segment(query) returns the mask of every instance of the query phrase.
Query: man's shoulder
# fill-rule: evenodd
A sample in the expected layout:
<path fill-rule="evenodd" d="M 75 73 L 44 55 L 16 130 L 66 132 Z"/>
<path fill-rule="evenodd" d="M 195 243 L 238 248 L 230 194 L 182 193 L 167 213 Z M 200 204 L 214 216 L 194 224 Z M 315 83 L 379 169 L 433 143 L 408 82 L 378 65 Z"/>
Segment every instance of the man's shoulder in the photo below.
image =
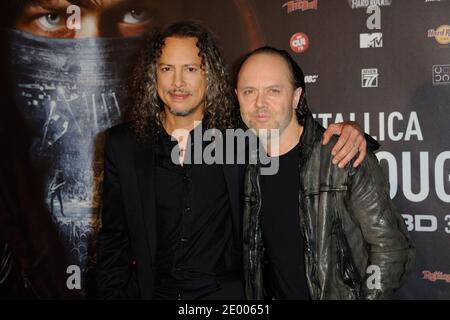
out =
<path fill-rule="evenodd" d="M 105 132 L 106 136 L 106 143 L 115 149 L 122 150 L 134 150 L 139 143 L 139 140 L 136 135 L 132 126 L 131 122 L 123 122 L 125 123 L 118 124 L 110 128 Z"/>
<path fill-rule="evenodd" d="M 124 123 L 117 124 L 106 130 L 106 134 L 111 138 L 118 138 L 122 137 L 127 136 L 133 133 L 133 130 L 131 122 L 122 122 Z"/>
<path fill-rule="evenodd" d="M 315 121 L 314 129 L 315 133 L 314 142 L 312 146 L 313 151 L 312 152 L 309 161 L 316 167 L 318 164 L 319 172 L 323 174 L 334 176 L 340 176 L 344 177 L 347 173 L 348 165 L 344 168 L 340 168 L 336 165 L 332 163 L 334 157 L 332 154 L 332 150 L 338 141 L 339 136 L 332 136 L 327 144 L 324 145 L 322 142 L 323 138 L 323 133 L 325 132 L 325 128 Z M 357 159 L 355 157 L 353 160 Z"/>
<path fill-rule="evenodd" d="M 316 120 L 314 118 L 313 122 L 313 124 L 309 130 L 313 130 L 313 148 L 316 149 L 320 150 L 321 158 L 322 161 L 324 158 L 328 160 L 333 157 L 332 156 L 331 152 L 333 148 L 337 142 L 339 138 L 339 136 L 332 136 L 329 141 L 326 145 L 322 145 L 323 135 L 326 129 Z"/>
<path fill-rule="evenodd" d="M 116 125 L 106 130 L 106 136 L 110 143 L 116 144 L 119 143 L 126 143 L 137 142 L 138 140 L 134 130 L 131 122 L 125 122 Z"/>

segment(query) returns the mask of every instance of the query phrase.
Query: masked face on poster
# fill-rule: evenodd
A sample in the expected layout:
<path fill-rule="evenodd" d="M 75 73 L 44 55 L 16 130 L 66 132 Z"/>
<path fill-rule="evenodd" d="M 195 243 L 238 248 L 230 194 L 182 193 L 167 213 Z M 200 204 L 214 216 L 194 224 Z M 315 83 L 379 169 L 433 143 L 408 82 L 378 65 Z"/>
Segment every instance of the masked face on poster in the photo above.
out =
<path fill-rule="evenodd" d="M 99 163 L 95 162 L 95 136 L 121 120 L 126 99 L 126 82 L 132 66 L 131 62 L 139 47 L 141 35 L 154 27 L 178 19 L 180 12 L 180 1 L 166 1 L 163 5 L 155 1 L 117 0 L 19 0 L 14 10 L 9 33 L 11 68 L 16 103 L 39 134 L 33 145 L 32 155 L 47 159 L 51 165 L 50 172 L 60 172 L 67 183 L 61 189 L 62 197 L 60 215 L 54 213 L 56 217 L 64 218 L 63 206 L 72 206 L 69 200 L 86 203 L 86 207 L 98 208 L 97 192 L 100 175 Z M 84 215 L 76 204 L 77 209 L 73 213 Z"/>
<path fill-rule="evenodd" d="M 37 0 L 31 1 L 21 0 L 20 10 L 15 18 L 14 24 L 17 29 L 36 35 L 52 38 L 111 37 L 123 37 L 138 36 L 150 29 L 177 17 L 181 8 L 179 1 L 165 1 L 163 5 L 159 1 L 125 0 Z"/>
<path fill-rule="evenodd" d="M 123 120 L 127 98 L 127 82 L 144 33 L 156 27 L 179 20 L 201 20 L 218 34 L 219 38 L 234 37 L 223 41 L 227 43 L 243 43 L 228 50 L 233 58 L 255 45 L 260 37 L 246 31 L 253 20 L 243 19 L 243 13 L 248 9 L 246 1 L 236 0 L 228 2 L 197 1 L 190 3 L 180 0 L 157 1 L 153 0 L 16 0 L 13 4 L 4 3 L 9 20 L 6 30 L 10 49 L 10 71 L 15 102 L 36 134 L 31 151 L 32 157 L 48 167 L 46 178 L 47 204 L 60 229 L 71 263 L 80 266 L 83 272 L 89 272 L 90 266 L 94 265 L 95 237 L 99 220 L 103 161 L 102 156 L 103 137 L 102 132 Z M 211 17 L 211 11 L 228 13 L 217 17 Z M 88 284 L 82 283 L 82 290 Z"/>
<path fill-rule="evenodd" d="M 31 154 L 36 163 L 42 163 L 47 169 L 45 180 L 47 205 L 60 230 L 60 234 L 69 255 L 69 263 L 80 267 L 84 275 L 95 266 L 95 239 L 99 224 L 100 201 L 103 160 L 103 131 L 122 121 L 127 99 L 127 84 L 133 61 L 139 49 L 142 34 L 156 26 L 179 18 L 175 1 L 166 1 L 164 5 L 155 5 L 156 1 L 112 0 L 90 1 L 43 0 L 39 1 L 20 1 L 10 25 L 5 30 L 9 44 L 10 72 L 15 103 L 36 135 L 32 143 Z M 94 282 L 89 276 L 82 276 L 82 291 Z M 71 17 L 78 28 L 70 24 Z"/>

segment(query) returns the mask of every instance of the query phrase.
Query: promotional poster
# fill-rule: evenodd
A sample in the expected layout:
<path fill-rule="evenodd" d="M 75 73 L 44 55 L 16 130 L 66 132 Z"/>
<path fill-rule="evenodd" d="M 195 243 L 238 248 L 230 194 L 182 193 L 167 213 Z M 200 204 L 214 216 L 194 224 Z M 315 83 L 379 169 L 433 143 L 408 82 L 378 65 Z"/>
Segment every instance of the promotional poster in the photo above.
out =
<path fill-rule="evenodd" d="M 30 151 L 32 161 L 45 167 L 45 199 L 67 254 L 68 263 L 79 268 L 82 279 L 72 288 L 88 299 L 96 299 L 96 238 L 100 225 L 103 172 L 104 132 L 109 128 L 128 119 L 128 85 L 144 34 L 173 22 L 185 20 L 198 20 L 216 34 L 231 74 L 239 58 L 249 51 L 265 45 L 287 50 L 304 70 L 309 108 L 317 121 L 325 127 L 332 123 L 355 121 L 381 145 L 376 154 L 390 185 L 390 196 L 403 218 L 416 250 L 416 262 L 406 282 L 395 295 L 395 299 L 450 299 L 450 125 L 450 0 L 229 0 L 162 1 L 146 0 L 19 0 L 12 5 L 2 4 L 2 12 L 6 12 L 2 31 L 8 42 L 1 46 L 9 51 L 7 64 L 12 99 L 35 134 Z"/>

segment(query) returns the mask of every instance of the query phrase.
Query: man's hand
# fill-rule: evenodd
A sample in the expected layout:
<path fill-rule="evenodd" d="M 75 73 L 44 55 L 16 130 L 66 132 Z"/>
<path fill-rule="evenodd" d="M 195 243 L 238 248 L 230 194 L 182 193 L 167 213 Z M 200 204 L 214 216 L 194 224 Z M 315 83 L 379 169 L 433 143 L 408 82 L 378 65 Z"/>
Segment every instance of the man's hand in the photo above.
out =
<path fill-rule="evenodd" d="M 354 167 L 359 166 L 367 154 L 367 143 L 362 129 L 357 122 L 342 122 L 344 123 L 330 124 L 323 135 L 322 144 L 326 145 L 330 140 L 333 135 L 337 135 L 340 137 L 332 150 L 333 160 L 333 164 L 337 164 L 342 169 L 359 151 L 359 155 L 354 163 Z"/>

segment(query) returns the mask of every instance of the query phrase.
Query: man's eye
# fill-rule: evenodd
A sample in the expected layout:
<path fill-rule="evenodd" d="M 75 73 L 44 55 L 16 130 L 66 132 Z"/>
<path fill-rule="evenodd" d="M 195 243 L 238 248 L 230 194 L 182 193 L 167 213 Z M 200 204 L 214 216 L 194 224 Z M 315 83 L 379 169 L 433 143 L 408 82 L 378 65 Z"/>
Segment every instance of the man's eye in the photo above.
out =
<path fill-rule="evenodd" d="M 270 93 L 275 94 L 279 94 L 280 92 L 280 90 L 278 89 L 270 89 Z"/>
<path fill-rule="evenodd" d="M 49 13 L 37 19 L 38 23 L 43 27 L 46 29 L 54 29 L 60 27 L 63 20 L 63 18 L 60 14 L 56 13 Z"/>
<path fill-rule="evenodd" d="M 170 71 L 170 67 L 161 67 L 160 71 L 161 70 L 163 72 L 165 72 Z"/>
<path fill-rule="evenodd" d="M 190 72 L 196 72 L 197 70 L 197 68 L 193 67 L 189 67 L 186 69 Z"/>
<path fill-rule="evenodd" d="M 144 22 L 147 18 L 147 13 L 145 9 L 132 9 L 125 13 L 123 17 L 123 21 L 124 23 L 133 24 L 138 24 Z"/>
<path fill-rule="evenodd" d="M 243 93 L 245 95 L 249 95 L 253 93 L 253 90 L 244 90 Z"/>

